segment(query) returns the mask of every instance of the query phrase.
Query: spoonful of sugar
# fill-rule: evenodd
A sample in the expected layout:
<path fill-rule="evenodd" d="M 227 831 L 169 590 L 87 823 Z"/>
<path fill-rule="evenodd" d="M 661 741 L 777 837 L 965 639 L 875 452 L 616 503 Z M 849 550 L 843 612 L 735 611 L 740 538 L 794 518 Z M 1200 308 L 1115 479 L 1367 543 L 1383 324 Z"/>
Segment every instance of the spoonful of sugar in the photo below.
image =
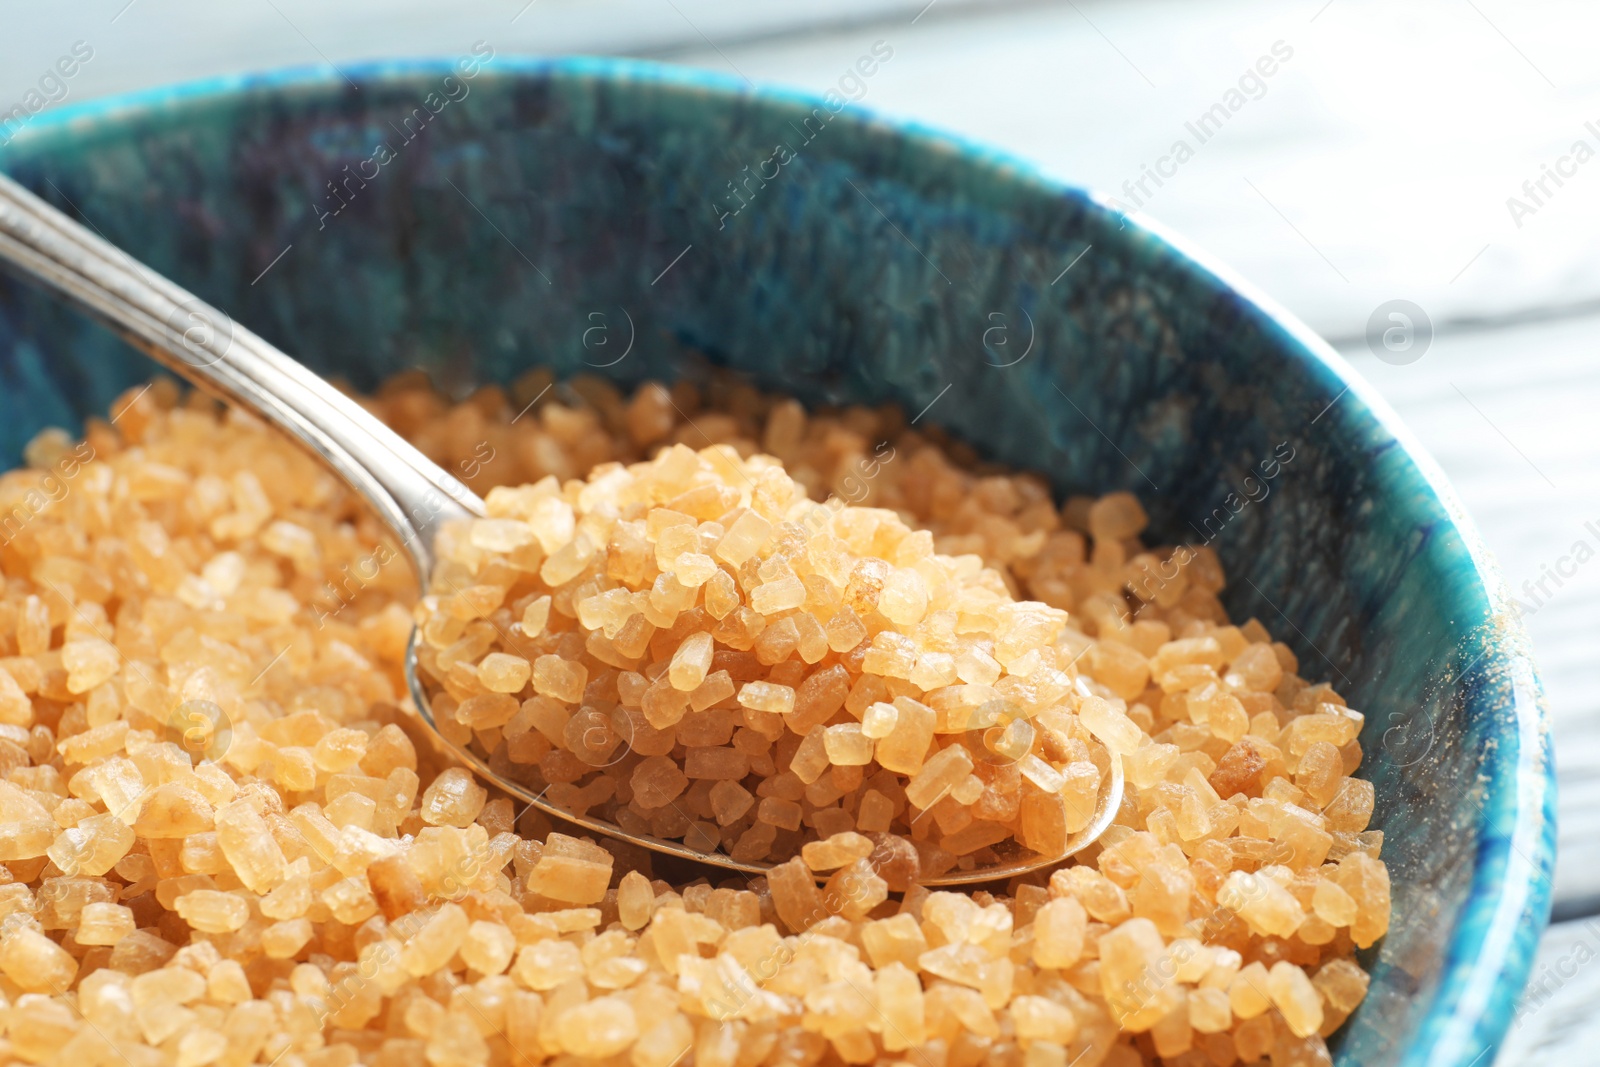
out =
<path fill-rule="evenodd" d="M 328 464 L 373 508 L 407 552 L 423 587 L 405 668 L 418 715 L 463 769 L 455 781 L 463 792 L 477 789 L 471 775 L 554 816 L 594 832 L 668 854 L 752 874 L 803 867 L 845 890 L 873 871 L 892 889 L 998 880 L 1059 863 L 1097 840 L 1123 801 L 1122 754 L 1139 744 L 1139 727 L 1078 677 L 1061 609 L 1015 598 L 978 557 L 938 554 L 932 537 L 889 510 L 814 502 L 773 456 L 668 444 L 645 463 L 597 465 L 584 479 L 495 488 L 482 500 L 358 404 L 273 346 L 0 175 L 0 265 L 79 306 L 186 380 L 273 423 Z"/>

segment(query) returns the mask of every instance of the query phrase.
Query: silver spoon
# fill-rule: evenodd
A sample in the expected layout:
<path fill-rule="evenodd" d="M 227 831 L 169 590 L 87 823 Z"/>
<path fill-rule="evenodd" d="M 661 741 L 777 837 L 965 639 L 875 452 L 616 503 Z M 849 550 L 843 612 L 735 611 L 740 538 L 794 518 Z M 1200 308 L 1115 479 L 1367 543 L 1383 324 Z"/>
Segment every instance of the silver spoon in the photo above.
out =
<path fill-rule="evenodd" d="M 258 415 L 321 458 L 367 502 L 406 548 L 423 588 L 432 572 L 434 539 L 446 523 L 486 515 L 483 501 L 370 413 L 308 369 L 201 300 L 76 223 L 8 177 L 0 173 L 0 267 L 67 300 L 192 384 Z M 504 792 L 555 817 L 599 834 L 685 859 L 754 874 L 764 873 L 771 865 L 738 861 L 722 853 L 692 849 L 684 843 L 631 833 L 608 821 L 564 810 L 518 782 L 492 771 L 484 758 L 444 737 L 435 722 L 428 696 L 418 680 L 415 630 L 408 646 L 405 667 L 410 693 L 439 749 Z M 1114 755 L 1092 819 L 1059 856 L 1028 855 L 1016 861 L 919 879 L 923 885 L 956 885 L 1003 879 L 1060 863 L 1100 838 L 1121 806 L 1124 784 L 1121 760 Z"/>

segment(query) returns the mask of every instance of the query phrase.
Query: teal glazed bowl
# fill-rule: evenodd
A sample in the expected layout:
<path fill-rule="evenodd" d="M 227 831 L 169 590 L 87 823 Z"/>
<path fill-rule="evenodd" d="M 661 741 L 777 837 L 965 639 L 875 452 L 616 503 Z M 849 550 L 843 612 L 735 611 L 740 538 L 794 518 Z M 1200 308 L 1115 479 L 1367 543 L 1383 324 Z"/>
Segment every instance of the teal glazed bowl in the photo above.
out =
<path fill-rule="evenodd" d="M 547 62 L 484 56 L 403 63 L 239 77 L 82 105 L 35 117 L 0 153 L 3 170 L 319 371 L 369 388 L 399 371 L 421 367 L 449 389 L 511 380 L 534 365 L 607 375 L 622 385 L 675 376 L 707 359 L 810 402 L 894 402 L 1004 463 L 1045 473 L 1060 494 L 1130 489 L 1145 501 L 1157 540 L 1214 544 L 1231 576 L 1225 602 L 1234 619 L 1256 616 L 1294 648 L 1307 678 L 1331 681 L 1367 719 L 1362 739 L 1395 892 L 1392 930 L 1362 958 L 1374 977 L 1369 997 L 1332 1044 L 1338 1064 L 1483 1067 L 1507 1030 L 1548 911 L 1555 838 L 1551 741 L 1528 643 L 1489 555 L 1442 474 L 1376 393 L 1305 327 L 1171 236 L 1002 154 L 853 109 L 837 91 L 817 100 L 658 65 L 582 59 Z M 145 358 L 30 288 L 0 281 L 0 459 L 15 464 L 23 442 L 45 425 L 76 425 L 154 370 Z"/>

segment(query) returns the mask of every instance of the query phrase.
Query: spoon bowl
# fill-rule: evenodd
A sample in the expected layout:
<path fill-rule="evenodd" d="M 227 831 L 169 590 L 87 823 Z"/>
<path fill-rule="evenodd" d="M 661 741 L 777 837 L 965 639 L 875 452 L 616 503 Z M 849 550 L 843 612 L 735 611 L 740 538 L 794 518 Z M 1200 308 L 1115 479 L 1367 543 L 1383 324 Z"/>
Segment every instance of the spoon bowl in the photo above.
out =
<path fill-rule="evenodd" d="M 459 481 L 322 378 L 222 313 L 89 231 L 6 176 L 0 174 L 0 267 L 67 300 L 197 387 L 248 410 L 289 435 L 339 474 L 375 511 L 408 552 L 420 585 L 426 587 L 434 566 L 434 539 L 447 523 L 486 516 L 485 503 Z M 405 654 L 405 671 L 410 694 L 421 719 L 447 753 L 497 789 L 555 817 L 601 835 L 682 859 L 752 874 L 763 874 L 772 864 L 740 861 L 722 852 L 627 831 L 614 823 L 563 809 L 546 799 L 546 791 L 496 772 L 483 757 L 442 730 L 418 673 L 418 631 L 414 629 Z M 995 846 L 1002 862 L 920 878 L 920 885 L 949 886 L 1002 880 L 1061 863 L 1100 838 L 1121 806 L 1124 784 L 1121 760 L 1113 755 L 1090 824 L 1070 837 L 1059 855 L 1039 855 L 1012 841 Z"/>

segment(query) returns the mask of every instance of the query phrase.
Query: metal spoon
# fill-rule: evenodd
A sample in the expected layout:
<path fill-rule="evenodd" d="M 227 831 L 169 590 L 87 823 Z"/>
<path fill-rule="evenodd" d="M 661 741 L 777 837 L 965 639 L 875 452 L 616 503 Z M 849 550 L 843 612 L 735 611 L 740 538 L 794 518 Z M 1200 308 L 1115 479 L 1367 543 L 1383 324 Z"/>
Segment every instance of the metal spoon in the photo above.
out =
<path fill-rule="evenodd" d="M 67 300 L 194 385 L 250 411 L 285 432 L 328 464 L 370 505 L 404 545 L 424 588 L 433 567 L 434 539 L 445 523 L 485 515 L 484 501 L 368 412 L 308 369 L 201 300 L 76 223 L 8 177 L 0 173 L 0 267 Z M 435 724 L 428 696 L 417 678 L 416 635 L 413 631 L 404 663 L 410 692 L 424 722 L 442 750 L 499 789 L 555 817 L 607 836 L 685 859 L 754 874 L 763 873 L 771 865 L 738 861 L 724 854 L 693 849 L 683 843 L 630 833 L 610 822 L 564 810 L 518 782 L 492 771 L 485 759 L 446 738 Z M 919 879 L 925 885 L 959 885 L 1007 878 L 1059 863 L 1096 841 L 1110 824 L 1121 804 L 1124 784 L 1120 759 L 1114 756 L 1092 820 L 1058 856 L 1023 855 L 1016 861 Z"/>

